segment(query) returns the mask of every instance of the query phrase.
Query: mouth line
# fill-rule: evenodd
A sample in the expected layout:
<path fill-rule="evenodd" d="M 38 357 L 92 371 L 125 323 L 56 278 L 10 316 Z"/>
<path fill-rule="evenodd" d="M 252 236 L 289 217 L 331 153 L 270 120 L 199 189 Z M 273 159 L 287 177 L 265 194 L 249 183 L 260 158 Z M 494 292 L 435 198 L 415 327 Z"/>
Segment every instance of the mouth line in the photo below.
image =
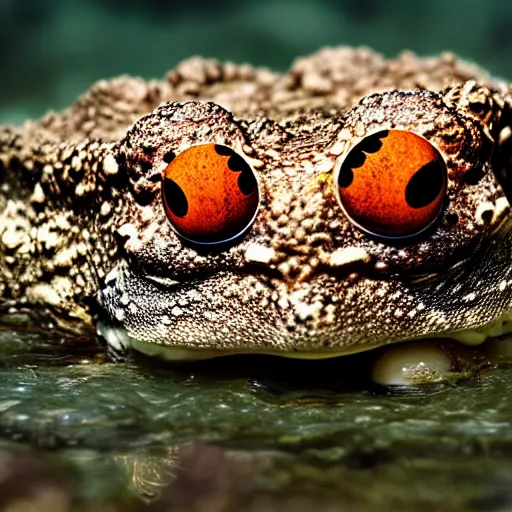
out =
<path fill-rule="evenodd" d="M 149 282 L 159 289 L 165 291 L 176 289 L 207 281 L 216 277 L 226 275 L 249 276 L 255 277 L 262 276 L 284 280 L 281 273 L 274 269 L 257 267 L 257 272 L 255 267 L 233 268 L 218 268 L 209 270 L 199 271 L 193 274 L 189 274 L 185 275 L 168 277 L 150 273 L 140 273 L 137 277 Z"/>
<path fill-rule="evenodd" d="M 200 270 L 190 274 L 166 276 L 150 270 L 141 269 L 137 276 L 153 284 L 162 291 L 176 289 L 196 283 L 204 282 L 217 276 L 228 275 L 263 277 L 280 281 L 287 284 L 290 288 L 294 285 L 324 277 L 347 281 L 351 275 L 360 279 L 367 279 L 375 281 L 392 281 L 413 287 L 438 284 L 442 281 L 451 281 L 455 278 L 460 279 L 467 273 L 471 271 L 471 258 L 467 258 L 453 264 L 447 268 L 425 270 L 419 273 L 407 273 L 400 275 L 397 268 L 389 268 L 384 271 L 376 269 L 374 264 L 370 263 L 356 262 L 339 267 L 334 267 L 321 263 L 305 272 L 304 267 L 300 267 L 287 275 L 273 266 L 250 262 L 238 267 L 219 266 L 215 268 Z"/>
<path fill-rule="evenodd" d="M 395 279 L 388 275 L 373 271 L 371 266 L 355 265 L 351 265 L 342 269 L 334 268 L 324 265 L 319 266 L 310 272 L 301 274 L 300 270 L 292 274 L 286 275 L 275 268 L 254 264 L 249 264 L 238 268 L 231 268 L 221 267 L 214 269 L 197 271 L 196 273 L 170 277 L 146 272 L 138 274 L 138 277 L 151 283 L 159 289 L 165 291 L 176 289 L 207 281 L 218 276 L 228 275 L 259 278 L 262 277 L 272 280 L 277 280 L 289 285 L 291 289 L 293 284 L 298 284 L 323 277 L 330 278 L 337 278 L 340 280 L 347 280 L 351 274 L 356 274 L 361 277 L 379 281 Z"/>

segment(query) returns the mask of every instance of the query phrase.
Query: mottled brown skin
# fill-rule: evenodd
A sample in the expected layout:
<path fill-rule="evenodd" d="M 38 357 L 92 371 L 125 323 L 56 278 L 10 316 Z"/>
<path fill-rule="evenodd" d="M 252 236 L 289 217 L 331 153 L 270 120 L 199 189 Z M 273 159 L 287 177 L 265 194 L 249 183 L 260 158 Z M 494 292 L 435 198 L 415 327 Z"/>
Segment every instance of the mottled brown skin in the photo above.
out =
<path fill-rule="evenodd" d="M 19 127 L 0 127 L 0 291 L 0 311 L 4 314 L 22 309 L 46 314 L 67 328 L 88 332 L 97 321 L 103 334 L 112 326 L 118 334 L 106 342 L 115 352 L 124 349 L 132 338 L 145 343 L 201 350 L 208 355 L 231 352 L 312 353 L 330 355 L 357 351 L 410 338 L 482 328 L 507 315 L 512 303 L 510 211 L 503 187 L 510 167 L 510 92 L 508 84 L 491 79 L 485 72 L 450 55 L 423 60 L 407 52 L 390 61 L 367 49 L 336 48 L 297 60 L 285 75 L 197 58 L 183 62 L 159 83 L 124 77 L 96 84 L 68 110 Z M 342 157 L 367 134 L 390 128 L 415 131 L 439 149 L 448 166 L 448 195 L 441 219 L 424 235 L 396 243 L 365 235 L 345 217 L 336 196 L 333 175 Z M 237 150 L 254 168 L 260 184 L 260 210 L 247 234 L 231 243 L 204 249 L 184 241 L 170 227 L 162 206 L 161 175 L 171 157 L 193 144 L 219 143 Z"/>

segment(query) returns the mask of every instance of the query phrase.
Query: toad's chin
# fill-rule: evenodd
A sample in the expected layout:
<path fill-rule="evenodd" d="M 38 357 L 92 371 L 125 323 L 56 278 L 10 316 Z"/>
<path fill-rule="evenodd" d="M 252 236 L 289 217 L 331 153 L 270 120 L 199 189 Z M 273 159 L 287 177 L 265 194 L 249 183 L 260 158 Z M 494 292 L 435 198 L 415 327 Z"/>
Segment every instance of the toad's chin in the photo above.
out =
<path fill-rule="evenodd" d="M 114 351 L 122 351 L 132 349 L 149 356 L 156 357 L 170 361 L 194 361 L 232 355 L 260 354 L 267 355 L 273 355 L 296 359 L 325 359 L 344 356 L 371 350 L 379 347 L 415 341 L 427 341 L 437 339 L 445 339 L 454 340 L 464 345 L 472 347 L 481 345 L 490 338 L 504 338 L 512 333 L 512 314 L 508 314 L 501 319 L 479 330 L 465 330 L 453 332 L 433 333 L 427 336 L 407 338 L 396 340 L 384 340 L 379 343 L 350 346 L 319 350 L 294 350 L 286 351 L 269 348 L 256 347 L 252 349 L 247 347 L 233 348 L 208 348 L 202 347 L 196 348 L 143 341 L 130 336 L 124 328 L 116 327 L 104 322 L 99 322 L 97 326 L 97 332 Z"/>
<path fill-rule="evenodd" d="M 485 341 L 492 340 L 486 344 L 485 358 L 486 364 L 512 360 L 512 320 L 503 319 L 484 329 L 477 331 L 468 330 L 451 333 L 444 333 L 442 338 L 436 336 L 406 340 L 394 344 L 391 340 L 380 345 L 388 345 L 386 349 L 370 360 L 372 381 L 383 386 L 415 386 L 445 382 L 465 375 L 461 370 L 461 363 L 465 368 L 466 372 L 478 367 L 483 359 L 475 357 L 474 351 L 466 352 L 455 347 L 458 343 L 471 347 L 482 345 Z M 145 355 L 173 362 L 186 362 L 217 358 L 222 356 L 255 354 L 264 355 L 276 355 L 287 358 L 316 360 L 344 356 L 372 349 L 378 346 L 361 345 L 350 350 L 304 351 L 292 351 L 288 352 L 260 349 L 197 349 L 144 342 L 130 337 L 123 328 L 116 327 L 100 322 L 98 326 L 98 333 L 106 342 L 110 350 L 119 353 L 128 349 L 132 349 Z"/>

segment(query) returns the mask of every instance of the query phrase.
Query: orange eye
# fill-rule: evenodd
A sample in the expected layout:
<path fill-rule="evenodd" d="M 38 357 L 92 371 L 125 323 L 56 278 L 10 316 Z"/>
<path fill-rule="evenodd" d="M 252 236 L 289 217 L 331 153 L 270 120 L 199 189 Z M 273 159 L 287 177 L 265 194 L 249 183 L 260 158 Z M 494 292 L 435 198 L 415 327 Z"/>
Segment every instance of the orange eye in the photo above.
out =
<path fill-rule="evenodd" d="M 442 208 L 447 188 L 447 171 L 445 162 L 439 152 L 425 139 L 411 132 L 398 130 L 384 130 L 366 137 L 350 151 L 340 166 L 337 182 L 340 202 L 349 219 L 363 230 L 372 234 L 393 238 L 412 236 L 424 230 L 436 220 Z"/>
<path fill-rule="evenodd" d="M 171 225 L 183 237 L 195 243 L 210 244 L 225 242 L 241 234 L 251 223 L 257 211 L 259 198 L 257 181 L 251 168 L 243 158 L 227 146 L 212 144 L 205 144 L 190 147 L 178 155 L 164 170 L 162 187 L 164 208 Z"/>

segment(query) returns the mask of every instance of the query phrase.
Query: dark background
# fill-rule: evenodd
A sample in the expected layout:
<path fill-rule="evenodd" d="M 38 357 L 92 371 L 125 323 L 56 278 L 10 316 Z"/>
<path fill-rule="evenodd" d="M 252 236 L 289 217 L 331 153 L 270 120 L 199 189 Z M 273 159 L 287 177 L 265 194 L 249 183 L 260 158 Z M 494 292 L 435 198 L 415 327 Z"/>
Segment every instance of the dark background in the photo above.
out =
<path fill-rule="evenodd" d="M 449 0 L 409 1 L 349 0 L 188 0 L 180 2 L 169 0 L 0 0 L 0 122 L 17 122 L 40 115 L 49 109 L 59 109 L 68 105 L 95 80 L 125 73 L 158 78 L 182 59 L 196 54 L 271 67 L 284 70 L 295 57 L 312 52 L 325 45 L 368 45 L 390 57 L 407 48 L 424 55 L 449 50 L 479 63 L 499 76 L 512 78 L 512 2 L 508 0 Z"/>

